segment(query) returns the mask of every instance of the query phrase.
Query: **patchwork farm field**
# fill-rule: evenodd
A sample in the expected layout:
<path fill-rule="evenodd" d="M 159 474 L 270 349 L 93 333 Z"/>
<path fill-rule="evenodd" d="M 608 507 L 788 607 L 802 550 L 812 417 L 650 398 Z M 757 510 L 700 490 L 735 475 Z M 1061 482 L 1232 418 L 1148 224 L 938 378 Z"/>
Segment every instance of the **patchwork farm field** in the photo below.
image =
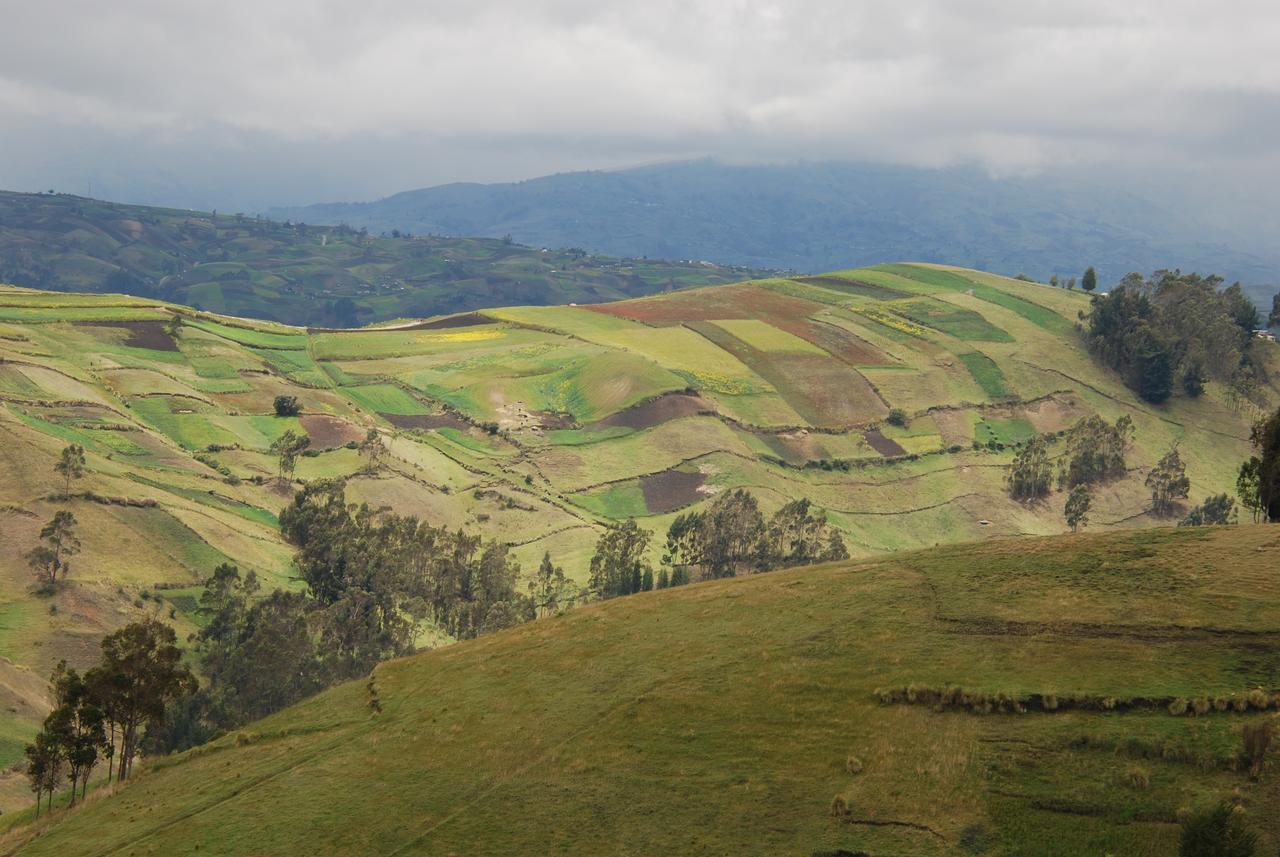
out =
<path fill-rule="evenodd" d="M 290 585 L 291 551 L 279 535 L 275 517 L 299 485 L 279 486 L 271 444 L 288 430 L 311 438 L 295 479 L 346 478 L 351 499 L 506 541 L 528 575 L 547 551 L 572 579 L 585 583 L 592 546 L 608 523 L 632 517 L 652 532 L 655 563 L 672 518 L 733 487 L 751 490 L 767 515 L 796 497 L 809 499 L 839 529 L 854 557 L 995 537 L 1063 532 L 1061 492 L 1034 506 L 1009 500 L 1002 482 L 1015 445 L 1036 432 L 1060 432 L 1085 416 L 1130 417 L 1136 427 L 1128 474 L 1096 491 L 1090 526 L 1095 531 L 1158 525 L 1142 480 L 1175 442 L 1187 466 L 1192 502 L 1233 488 L 1257 410 L 1280 402 L 1274 386 L 1254 405 L 1236 403 L 1214 382 L 1197 401 L 1179 398 L 1158 409 L 1144 403 L 1086 354 L 1072 325 L 1088 299 L 1080 294 L 955 268 L 902 264 L 795 279 L 765 279 L 607 304 L 487 309 L 381 328 L 311 330 L 229 317 L 130 296 L 61 294 L 0 286 L 0 655 L 12 681 L 44 675 L 61 656 L 83 665 L 99 636 L 143 613 L 192 628 L 193 590 L 218 562 L 233 562 L 275 585 Z M 86 535 L 65 587 L 52 597 L 37 596 L 24 556 L 60 503 L 54 462 L 69 442 L 85 446 L 89 470 L 68 503 Z M 373 429 L 389 451 L 375 469 L 355 447 Z M 19 784 L 0 784 L 0 811 L 27 802 Z M 272 401 L 281 395 L 297 397 L 300 416 L 276 417 Z M 21 721 L 32 723 L 45 701 L 26 696 Z M 18 750 L 0 737 L 0 766 L 14 762 Z"/>

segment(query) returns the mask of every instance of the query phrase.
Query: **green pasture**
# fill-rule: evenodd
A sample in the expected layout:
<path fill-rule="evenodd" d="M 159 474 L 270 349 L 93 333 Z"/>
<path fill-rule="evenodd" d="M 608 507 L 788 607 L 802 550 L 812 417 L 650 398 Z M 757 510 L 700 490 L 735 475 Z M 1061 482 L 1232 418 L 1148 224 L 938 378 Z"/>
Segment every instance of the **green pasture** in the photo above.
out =
<path fill-rule="evenodd" d="M 1264 529 L 1073 536 L 947 547 L 875 560 L 707 583 L 611 601 L 379 667 L 371 680 L 341 686 L 198 750 L 157 762 L 131 785 L 76 812 L 56 812 L 35 839 L 11 833 L 21 855 L 152 849 L 162 852 L 309 854 L 320 839 L 331 854 L 539 852 L 549 842 L 572 853 L 605 853 L 624 840 L 641 853 L 856 853 L 933 855 L 1032 853 L 1060 857 L 1099 853 L 1162 857 L 1177 850 L 1179 813 L 1232 798 L 1269 852 L 1280 840 L 1271 769 L 1256 783 L 1235 766 L 1240 727 L 1271 715 L 1254 711 L 1173 716 L 1163 707 L 1109 711 L 1074 708 L 1074 700 L 1235 697 L 1258 685 L 1275 686 L 1277 667 L 1231 636 L 1280 619 L 1280 597 L 1259 576 Z M 880 699 L 879 691 L 910 688 L 956 688 L 990 698 L 1056 698 L 1057 710 L 983 714 Z M 1170 623 L 1225 629 L 1223 633 L 1169 641 L 1150 636 Z M 1234 591 L 1247 612 L 1219 600 L 1221 591 Z M 556 794 L 556 813 L 540 813 L 548 793 Z M 378 695 L 382 713 L 370 712 L 370 688 Z"/>

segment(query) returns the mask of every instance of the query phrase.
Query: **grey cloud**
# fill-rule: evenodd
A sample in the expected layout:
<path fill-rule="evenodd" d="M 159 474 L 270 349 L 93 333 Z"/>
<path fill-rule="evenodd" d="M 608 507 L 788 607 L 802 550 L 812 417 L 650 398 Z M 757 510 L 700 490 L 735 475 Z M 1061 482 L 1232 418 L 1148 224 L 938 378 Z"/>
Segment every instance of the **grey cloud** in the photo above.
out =
<path fill-rule="evenodd" d="M 852 158 L 935 165 L 976 161 L 998 174 L 1082 164 L 1140 164 L 1274 176 L 1277 157 L 1269 141 L 1280 127 L 1280 10 L 1270 3 L 1169 0 L 1042 2 L 1038 0 L 649 0 L 645 3 L 575 0 L 337 3 L 330 0 L 197 3 L 145 0 L 0 1 L 0 186 L 80 188 L 90 181 L 117 197 L 246 208 L 343 197 L 366 197 L 445 180 L 511 179 L 555 170 L 602 167 L 698 155 L 738 159 Z"/>

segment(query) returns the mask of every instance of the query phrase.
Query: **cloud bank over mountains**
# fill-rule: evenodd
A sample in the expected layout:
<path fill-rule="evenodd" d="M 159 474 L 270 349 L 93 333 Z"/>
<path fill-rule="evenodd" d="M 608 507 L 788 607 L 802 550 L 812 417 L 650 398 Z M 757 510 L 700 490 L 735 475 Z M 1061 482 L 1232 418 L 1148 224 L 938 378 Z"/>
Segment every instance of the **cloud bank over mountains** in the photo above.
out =
<path fill-rule="evenodd" d="M 790 0 L 786 3 L 751 0 L 560 0 L 336 3 L 327 0 L 178 4 L 156 0 L 68 0 L 57 3 L 10 3 L 0 33 L 0 185 L 17 189 L 55 188 L 145 201 L 241 208 L 371 196 L 453 180 L 507 180 L 572 169 L 610 167 L 705 155 L 733 161 L 854 160 L 934 166 L 973 162 L 1000 176 L 1080 166 L 1184 172 L 1253 188 L 1277 173 L 1274 137 L 1280 125 L 1280 7 L 1264 2 L 994 2 L 990 0 Z"/>

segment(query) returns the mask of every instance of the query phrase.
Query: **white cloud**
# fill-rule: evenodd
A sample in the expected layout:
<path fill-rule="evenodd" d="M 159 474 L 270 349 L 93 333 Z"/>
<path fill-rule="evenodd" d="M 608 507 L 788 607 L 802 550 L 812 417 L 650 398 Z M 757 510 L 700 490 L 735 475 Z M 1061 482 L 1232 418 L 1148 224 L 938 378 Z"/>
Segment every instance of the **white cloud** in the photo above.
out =
<path fill-rule="evenodd" d="M 284 0 L 190 4 L 159 0 L 61 0 L 53 4 L 0 0 L 5 23 L 0 37 L 0 184 L 17 188 L 115 181 L 121 196 L 177 194 L 254 205 L 381 193 L 451 179 L 504 179 L 550 171 L 703 154 L 735 159 L 858 158 L 933 165 L 976 160 L 998 174 L 1072 163 L 1272 164 L 1270 139 L 1280 127 L 1280 7 L 1263 2 L 967 0 L 505 0 L 455 2 Z"/>

